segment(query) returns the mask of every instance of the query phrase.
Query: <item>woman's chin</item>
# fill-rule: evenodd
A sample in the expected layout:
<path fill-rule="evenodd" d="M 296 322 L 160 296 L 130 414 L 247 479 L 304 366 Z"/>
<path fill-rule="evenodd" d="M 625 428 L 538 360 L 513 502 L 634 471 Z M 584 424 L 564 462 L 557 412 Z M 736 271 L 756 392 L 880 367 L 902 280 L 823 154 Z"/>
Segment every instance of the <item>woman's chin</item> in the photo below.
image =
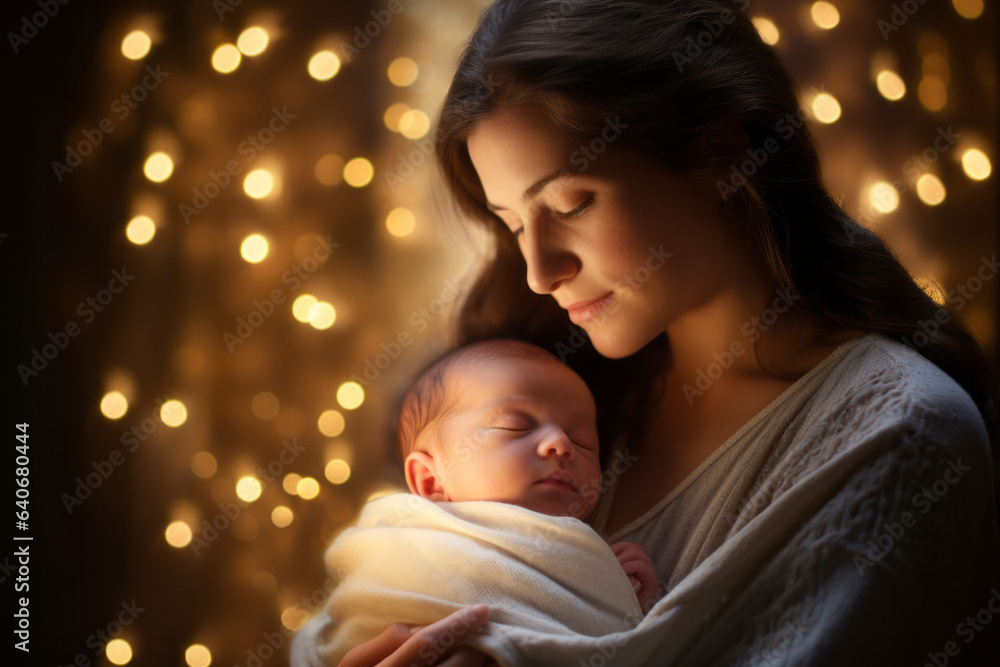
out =
<path fill-rule="evenodd" d="M 620 359 L 631 356 L 643 348 L 646 343 L 626 334 L 603 331 L 594 331 L 593 333 L 587 332 L 596 351 L 602 356 L 609 359 Z"/>

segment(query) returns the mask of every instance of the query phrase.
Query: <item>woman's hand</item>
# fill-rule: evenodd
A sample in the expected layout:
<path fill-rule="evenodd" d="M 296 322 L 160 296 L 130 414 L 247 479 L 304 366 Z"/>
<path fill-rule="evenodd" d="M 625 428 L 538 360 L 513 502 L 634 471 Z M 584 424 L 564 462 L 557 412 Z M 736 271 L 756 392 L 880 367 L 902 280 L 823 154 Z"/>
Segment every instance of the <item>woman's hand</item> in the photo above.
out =
<path fill-rule="evenodd" d="M 617 542 L 610 546 L 632 585 L 643 613 L 648 612 L 659 596 L 660 588 L 655 569 L 649 557 L 640 545 L 624 542 Z"/>
<path fill-rule="evenodd" d="M 460 610 L 431 625 L 411 627 L 400 623 L 394 624 L 377 637 L 349 651 L 338 667 L 427 667 L 433 665 L 444 667 L 483 667 L 496 664 L 489 656 L 468 646 L 460 646 L 461 642 L 481 628 L 488 620 L 489 610 L 486 605 L 478 605 Z"/>

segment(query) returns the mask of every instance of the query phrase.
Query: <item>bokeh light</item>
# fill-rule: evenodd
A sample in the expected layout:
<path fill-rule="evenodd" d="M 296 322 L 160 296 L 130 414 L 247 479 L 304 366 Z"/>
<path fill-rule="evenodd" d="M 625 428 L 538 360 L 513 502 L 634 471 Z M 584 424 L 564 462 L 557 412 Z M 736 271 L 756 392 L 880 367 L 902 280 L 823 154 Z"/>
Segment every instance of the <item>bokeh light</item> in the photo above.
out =
<path fill-rule="evenodd" d="M 780 38 L 780 33 L 775 23 L 770 19 L 762 17 L 756 17 L 752 19 L 754 25 L 764 42 L 770 45 L 776 44 Z"/>
<path fill-rule="evenodd" d="M 342 182 L 343 178 L 344 160 L 339 156 L 335 154 L 328 154 L 321 157 L 317 162 L 314 170 L 315 176 L 318 182 L 326 186 L 334 186 Z"/>
<path fill-rule="evenodd" d="M 895 101 L 900 99 L 905 96 L 906 88 L 905 83 L 897 73 L 888 70 L 884 70 L 878 74 L 876 81 L 878 90 L 882 96 L 889 100 Z"/>
<path fill-rule="evenodd" d="M 117 638 L 109 641 L 105 648 L 105 653 L 108 660 L 115 665 L 124 665 L 129 663 L 133 656 L 133 651 L 129 642 L 123 639 Z"/>
<path fill-rule="evenodd" d="M 164 402 L 160 409 L 160 417 L 164 424 L 171 427 L 178 427 L 185 423 L 188 417 L 186 406 L 181 401 L 174 399 Z"/>
<path fill-rule="evenodd" d="M 358 408 L 364 402 L 364 391 L 360 384 L 353 381 L 349 381 L 340 385 L 337 391 L 337 400 L 341 407 L 350 410 Z"/>
<path fill-rule="evenodd" d="M 272 510 L 271 517 L 271 521 L 276 527 L 283 528 L 289 526 L 293 522 L 294 516 L 292 510 L 285 506 L 277 506 Z"/>
<path fill-rule="evenodd" d="M 139 60 L 145 57 L 149 53 L 152 43 L 150 36 L 145 32 L 141 30 L 134 30 L 125 36 L 121 44 L 121 52 L 127 58 L 133 60 Z"/>
<path fill-rule="evenodd" d="M 249 263 L 259 263 L 267 257 L 269 249 L 268 241 L 261 234 L 253 234 L 246 237 L 241 243 L 240 252 L 242 258 Z"/>
<path fill-rule="evenodd" d="M 334 53 L 328 50 L 324 50 L 313 55 L 310 59 L 308 65 L 308 73 L 315 79 L 321 81 L 326 81 L 332 79 L 339 72 L 341 65 L 340 58 Z"/>
<path fill-rule="evenodd" d="M 869 201 L 872 209 L 877 212 L 885 214 L 897 210 L 899 203 L 899 198 L 897 190 L 892 184 L 885 182 L 878 182 L 871 187 L 869 191 Z"/>
<path fill-rule="evenodd" d="M 131 219 L 126 228 L 126 236 L 130 242 L 136 245 L 144 245 L 150 242 L 154 238 L 156 230 L 156 226 L 153 220 L 149 217 L 145 215 L 139 215 Z"/>
<path fill-rule="evenodd" d="M 350 478 L 351 472 L 350 465 L 342 459 L 334 459 L 328 462 L 324 470 L 325 477 L 332 483 L 338 485 L 345 483 Z"/>
<path fill-rule="evenodd" d="M 918 178 L 916 185 L 916 191 L 919 198 L 923 203 L 933 206 L 940 204 L 946 199 L 946 191 L 943 183 L 935 174 L 924 174 Z"/>
<path fill-rule="evenodd" d="M 383 116 L 383 122 L 388 129 L 394 132 L 399 132 L 400 121 L 402 117 L 411 108 L 406 103 L 395 103 L 388 107 Z"/>
<path fill-rule="evenodd" d="M 982 15 L 984 8 L 984 0 L 953 0 L 953 5 L 958 14 L 964 18 L 969 19 L 975 19 Z"/>
<path fill-rule="evenodd" d="M 978 149 L 971 149 L 964 152 L 962 156 L 962 163 L 963 169 L 967 176 L 975 180 L 983 180 L 989 177 L 991 173 L 991 162 L 986 154 L 982 151 Z"/>
<path fill-rule="evenodd" d="M 315 498 L 319 494 L 320 488 L 318 481 L 311 477 L 302 477 L 297 484 L 297 495 L 302 498 L 308 500 Z"/>
<path fill-rule="evenodd" d="M 426 135 L 430 127 L 430 120 L 426 113 L 418 109 L 410 109 L 402 114 L 399 121 L 399 132 L 405 137 L 409 139 L 418 139 Z"/>
<path fill-rule="evenodd" d="M 257 478 L 253 476 L 244 476 L 237 481 L 236 488 L 236 493 L 239 498 L 246 502 L 252 502 L 256 500 L 260 497 L 262 490 L 261 484 Z"/>
<path fill-rule="evenodd" d="M 389 212 L 386 218 L 386 227 L 390 234 L 396 237 L 403 237 L 409 235 L 415 229 L 416 219 L 412 211 L 404 207 L 398 207 Z"/>
<path fill-rule="evenodd" d="M 128 402 L 124 394 L 118 391 L 110 391 L 103 396 L 100 403 L 100 410 L 103 416 L 109 419 L 114 420 L 119 419 L 127 413 L 128 407 Z"/>
<path fill-rule="evenodd" d="M 155 152 L 146 159 L 143 170 L 147 178 L 154 182 L 162 182 L 167 180 L 173 172 L 174 166 L 172 158 L 164 152 Z"/>
<path fill-rule="evenodd" d="M 251 409 L 253 413 L 257 418 L 267 420 L 274 419 L 278 414 L 280 410 L 280 402 L 276 395 L 270 392 L 260 392 L 254 396 L 251 405 Z"/>
<path fill-rule="evenodd" d="M 191 461 L 191 468 L 193 473 L 197 476 L 204 479 L 212 477 L 217 472 L 217 461 L 214 455 L 209 452 L 201 451 L 193 455 Z"/>
<path fill-rule="evenodd" d="M 193 537 L 191 528 L 186 522 L 179 520 L 170 523 L 166 528 L 164 533 L 167 543 L 174 548 L 183 548 L 189 545 Z"/>
<path fill-rule="evenodd" d="M 342 414 L 336 410 L 326 410 L 318 417 L 317 425 L 320 432 L 327 437 L 336 437 L 343 433 L 346 425 L 346 422 Z"/>
<path fill-rule="evenodd" d="M 841 107 L 837 99 L 832 95 L 828 93 L 820 93 L 813 99 L 811 107 L 814 117 L 819 121 L 826 124 L 830 124 L 838 120 L 841 115 Z"/>
<path fill-rule="evenodd" d="M 274 188 L 274 178 L 269 170 L 261 168 L 249 172 L 245 178 L 243 184 L 244 191 L 250 197 L 256 199 L 264 198 L 271 194 Z"/>
<path fill-rule="evenodd" d="M 819 27 L 823 29 L 831 29 L 837 26 L 840 20 L 840 14 L 836 6 L 829 2 L 823 1 L 813 2 L 810 12 L 813 22 Z"/>
<path fill-rule="evenodd" d="M 344 180 L 352 187 L 360 188 L 369 184 L 374 176 L 374 168 L 371 162 L 367 159 L 363 157 L 356 157 L 348 161 L 344 168 L 343 173 Z"/>
<path fill-rule="evenodd" d="M 293 317 L 300 322 L 305 323 L 309 323 L 313 306 L 317 304 L 318 300 L 314 295 L 308 294 L 302 294 L 295 299 L 292 306 Z"/>
<path fill-rule="evenodd" d="M 415 61 L 408 57 L 400 57 L 392 61 L 389 66 L 387 72 L 387 76 L 392 84 L 401 87 L 409 86 L 416 81 L 418 74 L 418 67 Z"/>
<path fill-rule="evenodd" d="M 185 662 L 190 667 L 210 667 L 212 660 L 211 651 L 204 644 L 191 644 L 185 651 Z"/>
<path fill-rule="evenodd" d="M 301 479 L 301 476 L 295 473 L 288 473 L 284 478 L 282 482 L 282 487 L 285 492 L 291 495 L 297 495 L 298 485 Z"/>
<path fill-rule="evenodd" d="M 310 309 L 308 315 L 308 323 L 314 328 L 320 330 L 328 329 L 336 322 L 336 312 L 332 304 L 324 301 L 317 301 Z"/>
<path fill-rule="evenodd" d="M 264 52 L 268 45 L 269 37 L 267 32 L 264 28 L 257 26 L 245 29 L 239 36 L 236 43 L 237 47 L 242 54 L 248 56 L 255 56 Z"/>
<path fill-rule="evenodd" d="M 227 74 L 236 70 L 241 62 L 241 53 L 237 46 L 232 44 L 223 44 L 216 48 L 212 55 L 211 62 L 213 69 L 220 73 Z"/>

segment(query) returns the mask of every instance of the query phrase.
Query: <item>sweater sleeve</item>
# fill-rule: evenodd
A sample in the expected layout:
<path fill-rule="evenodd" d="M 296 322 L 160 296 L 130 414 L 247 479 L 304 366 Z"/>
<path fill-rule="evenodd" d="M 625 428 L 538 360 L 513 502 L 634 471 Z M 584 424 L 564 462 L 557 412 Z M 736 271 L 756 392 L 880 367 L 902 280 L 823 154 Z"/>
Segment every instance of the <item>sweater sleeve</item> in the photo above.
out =
<path fill-rule="evenodd" d="M 820 510 L 804 521 L 745 587 L 723 610 L 682 660 L 683 665 L 777 665 L 844 666 L 1000 665 L 1000 542 L 995 511 L 992 463 L 982 420 L 966 393 L 930 393 L 931 398 L 912 405 L 904 418 L 870 437 L 882 438 L 873 457 L 860 466 Z"/>

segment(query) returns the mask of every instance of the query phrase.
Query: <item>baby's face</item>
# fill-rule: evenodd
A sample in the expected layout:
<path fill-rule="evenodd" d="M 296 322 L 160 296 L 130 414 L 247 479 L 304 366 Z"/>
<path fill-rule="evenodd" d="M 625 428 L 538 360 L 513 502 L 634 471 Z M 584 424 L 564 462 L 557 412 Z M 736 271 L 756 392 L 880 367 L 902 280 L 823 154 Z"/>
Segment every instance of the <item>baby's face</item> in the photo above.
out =
<path fill-rule="evenodd" d="M 567 367 L 532 359 L 502 358 L 490 364 L 487 372 L 470 373 L 458 368 L 451 377 L 452 390 L 460 402 L 457 413 L 442 423 L 432 436 L 438 444 L 435 459 L 447 499 L 452 501 L 483 500 L 506 502 L 551 515 L 584 518 L 593 510 L 601 490 L 601 481 L 596 424 L 596 409 L 591 393 L 583 380 Z"/>

